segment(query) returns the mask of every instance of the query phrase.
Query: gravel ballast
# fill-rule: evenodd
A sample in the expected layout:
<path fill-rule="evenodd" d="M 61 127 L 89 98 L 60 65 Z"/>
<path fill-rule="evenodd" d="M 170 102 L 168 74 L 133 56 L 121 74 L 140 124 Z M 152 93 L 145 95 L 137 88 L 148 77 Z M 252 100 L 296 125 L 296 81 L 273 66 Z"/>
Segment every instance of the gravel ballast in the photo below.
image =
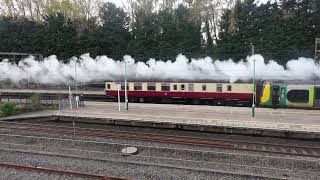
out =
<path fill-rule="evenodd" d="M 0 130 L 0 146 L 1 160 L 6 162 L 19 163 L 27 165 L 33 164 L 50 168 L 65 169 L 88 173 L 94 173 L 102 175 L 125 177 L 136 179 L 236 179 L 265 178 L 316 179 L 320 176 L 320 164 L 318 158 L 288 156 L 264 153 L 257 153 L 204 147 L 200 147 L 160 143 L 154 143 L 102 137 L 87 137 L 55 134 L 55 135 L 36 132 L 21 131 L 13 130 L 8 131 L 4 128 Z M 121 156 L 121 149 L 130 146 L 138 147 L 138 155 L 128 156 Z M 16 135 L 9 136 L 5 134 L 9 132 Z M 40 139 L 38 136 L 44 136 Z"/>

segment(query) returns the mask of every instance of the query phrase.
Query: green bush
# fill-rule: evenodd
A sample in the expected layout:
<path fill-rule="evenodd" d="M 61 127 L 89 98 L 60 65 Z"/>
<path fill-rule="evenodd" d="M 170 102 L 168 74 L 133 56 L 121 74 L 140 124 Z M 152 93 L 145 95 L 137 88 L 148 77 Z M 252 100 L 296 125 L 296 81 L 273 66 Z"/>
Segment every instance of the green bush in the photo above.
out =
<path fill-rule="evenodd" d="M 0 114 L 3 116 L 11 116 L 16 114 L 17 113 L 17 109 L 16 104 L 8 102 L 6 103 L 5 103 L 1 105 L 0 106 Z"/>

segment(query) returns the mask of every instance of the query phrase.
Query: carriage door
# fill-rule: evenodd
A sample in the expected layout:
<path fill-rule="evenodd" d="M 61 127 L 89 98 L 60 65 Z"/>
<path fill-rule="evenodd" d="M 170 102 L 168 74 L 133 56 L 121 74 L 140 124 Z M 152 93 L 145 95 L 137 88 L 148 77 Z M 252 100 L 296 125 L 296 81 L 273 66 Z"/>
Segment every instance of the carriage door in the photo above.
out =
<path fill-rule="evenodd" d="M 316 86 L 315 89 L 315 107 L 320 107 L 320 86 Z"/>
<path fill-rule="evenodd" d="M 272 88 L 272 93 L 273 91 L 272 96 L 272 106 L 275 107 L 279 107 L 280 97 L 280 89 L 279 85 L 273 85 Z"/>

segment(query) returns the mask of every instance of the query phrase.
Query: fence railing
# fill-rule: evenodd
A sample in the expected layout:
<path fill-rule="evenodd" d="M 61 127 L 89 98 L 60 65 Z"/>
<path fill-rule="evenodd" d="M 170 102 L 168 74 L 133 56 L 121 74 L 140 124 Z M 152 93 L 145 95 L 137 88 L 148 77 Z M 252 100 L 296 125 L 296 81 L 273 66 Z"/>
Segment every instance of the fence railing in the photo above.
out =
<path fill-rule="evenodd" d="M 56 99 L 43 97 L 39 97 L 42 99 L 35 100 L 31 98 L 17 97 L 16 98 L 12 97 L 1 97 L 1 94 L 0 97 L 0 103 L 4 103 L 9 102 L 13 103 L 20 107 L 25 109 L 36 110 L 51 109 L 63 111 L 62 110 L 84 107 L 85 104 L 83 100 L 76 96 L 71 96 L 73 97 L 67 98 L 57 97 Z"/>
<path fill-rule="evenodd" d="M 60 111 L 67 109 L 71 109 L 75 108 L 84 107 L 84 105 L 85 105 L 83 100 L 79 99 L 76 97 L 73 97 L 69 98 L 61 99 L 59 102 L 58 107 Z"/>

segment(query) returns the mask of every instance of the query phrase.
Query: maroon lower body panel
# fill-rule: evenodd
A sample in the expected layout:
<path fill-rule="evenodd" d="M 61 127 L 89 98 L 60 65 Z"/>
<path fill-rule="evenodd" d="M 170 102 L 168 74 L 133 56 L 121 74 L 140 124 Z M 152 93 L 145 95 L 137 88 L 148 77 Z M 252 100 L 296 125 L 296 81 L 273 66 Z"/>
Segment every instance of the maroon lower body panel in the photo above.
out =
<path fill-rule="evenodd" d="M 241 100 L 248 101 L 252 100 L 252 93 L 229 93 L 219 92 L 221 93 L 213 92 L 176 92 L 156 91 L 128 91 L 128 96 L 131 97 L 145 97 L 166 98 L 178 98 L 203 99 L 218 99 L 237 100 Z M 117 97 L 118 93 L 118 91 L 114 90 L 107 90 L 105 95 L 112 97 Z M 125 92 L 121 90 L 120 92 L 120 96 L 124 96 Z"/>

